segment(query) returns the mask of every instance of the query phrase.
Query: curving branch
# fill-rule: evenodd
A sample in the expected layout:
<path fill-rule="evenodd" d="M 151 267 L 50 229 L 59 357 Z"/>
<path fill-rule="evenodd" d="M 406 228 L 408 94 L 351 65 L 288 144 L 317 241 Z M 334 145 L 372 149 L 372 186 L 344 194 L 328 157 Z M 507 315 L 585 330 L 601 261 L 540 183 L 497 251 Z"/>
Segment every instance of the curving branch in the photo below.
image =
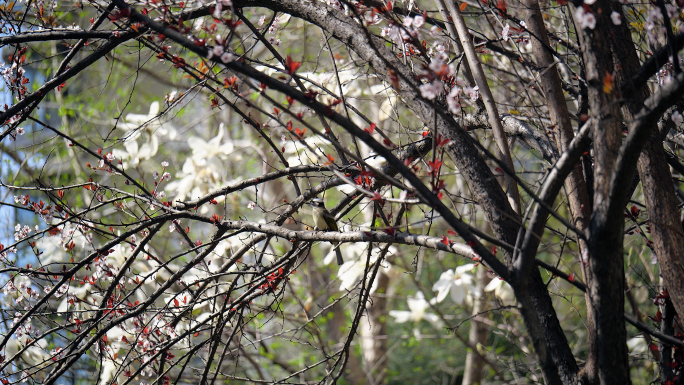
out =
<path fill-rule="evenodd" d="M 0 37 L 0 46 L 12 44 L 61 40 L 84 39 L 108 39 L 127 33 L 127 31 L 123 30 L 94 31 L 63 29 L 53 29 L 37 32 L 33 31 L 29 31 L 22 33 Z"/>
<path fill-rule="evenodd" d="M 524 141 L 531 147 L 540 153 L 547 162 L 551 163 L 558 159 L 559 154 L 557 149 L 544 133 L 538 130 L 525 121 L 509 115 L 503 115 L 502 120 L 504 124 L 503 127 L 506 134 L 511 136 L 518 137 Z"/>
<path fill-rule="evenodd" d="M 588 120 L 549 172 L 543 185 L 539 196 L 541 200 L 550 206 L 556 198 L 564 184 L 567 177 L 572 171 L 590 144 L 593 131 L 593 120 Z M 546 224 L 549 212 L 546 208 L 539 204 L 535 204 L 528 227 L 523 240 L 520 252 L 516 260 L 514 273 L 519 280 L 527 276 L 534 265 L 536 252 L 540 242 L 542 233 Z"/>
<path fill-rule="evenodd" d="M 671 81 L 663 86 L 654 94 L 645 101 L 643 107 L 629 126 L 629 133 L 620 149 L 616 163 L 615 171 L 611 177 L 608 198 L 604 204 L 605 208 L 597 219 L 603 221 L 615 221 L 615 213 L 621 213 L 628 198 L 626 194 L 631 184 L 639 154 L 652 131 L 657 129 L 658 118 L 667 111 L 671 106 L 680 101 L 684 94 L 684 73 L 680 73 L 672 77 Z"/>

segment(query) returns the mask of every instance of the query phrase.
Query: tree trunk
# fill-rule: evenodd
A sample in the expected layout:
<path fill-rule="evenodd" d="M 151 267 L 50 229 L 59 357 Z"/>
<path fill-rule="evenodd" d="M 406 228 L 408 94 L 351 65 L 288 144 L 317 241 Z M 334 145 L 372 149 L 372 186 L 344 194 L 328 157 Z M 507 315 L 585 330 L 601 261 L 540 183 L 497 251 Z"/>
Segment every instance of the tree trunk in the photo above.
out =
<path fill-rule="evenodd" d="M 601 9 L 610 9 L 609 1 L 599 0 L 590 8 L 581 8 L 580 12 L 591 12 L 596 19 L 595 28 L 578 28 L 588 87 L 588 102 L 590 116 L 595 119 L 594 134 L 594 156 L 595 170 L 594 209 L 589 226 L 588 247 L 588 292 L 594 318 L 593 338 L 596 344 L 598 369 L 598 379 L 593 372 L 587 373 L 589 383 L 614 384 L 630 384 L 624 317 L 624 273 L 623 258 L 624 220 L 622 210 L 627 199 L 626 194 L 611 196 L 611 183 L 622 141 L 619 105 L 610 76 L 614 68 L 609 38 L 611 21 L 609 12 L 602 12 Z M 577 27 L 582 25 L 577 12 L 573 12 Z"/>
<path fill-rule="evenodd" d="M 469 341 L 471 346 L 485 345 L 487 341 L 487 327 L 484 323 L 477 321 L 476 315 L 485 309 L 486 299 L 483 290 L 486 284 L 487 279 L 486 270 L 483 268 L 477 268 L 477 290 L 483 294 L 474 300 L 472 312 L 473 317 L 471 321 L 469 336 Z M 483 375 L 483 371 L 485 364 L 484 360 L 477 354 L 471 351 L 468 351 L 465 362 L 465 368 L 463 378 L 462 385 L 477 385 L 481 383 Z"/>
<path fill-rule="evenodd" d="M 387 300 L 385 296 L 389 282 L 389 277 L 382 272 L 378 272 L 377 281 L 377 289 L 376 293 L 371 295 L 366 307 L 366 313 L 359 326 L 361 336 L 363 363 L 363 368 L 370 385 L 381 385 L 387 382 L 388 361 L 387 356 L 387 339 L 383 337 L 387 336 L 386 324 L 383 320 L 387 314 Z"/>
<path fill-rule="evenodd" d="M 653 245 L 665 284 L 677 314 L 684 314 L 684 282 L 681 278 L 684 274 L 684 235 L 680 219 L 680 212 L 672 181 L 672 177 L 665 155 L 660 133 L 654 129 L 641 154 L 637 165 L 646 202 Z M 626 44 L 619 42 L 612 47 L 616 61 L 615 70 L 617 83 L 625 95 L 629 95 L 631 100 L 622 110 L 626 122 L 631 122 L 634 116 L 643 106 L 650 92 L 646 87 L 635 91 L 631 86 L 629 75 L 635 73 L 641 67 L 633 44 Z M 619 25 L 620 31 L 624 39 L 632 39 L 627 26 Z M 622 12 L 621 7 L 615 6 L 614 11 Z"/>
<path fill-rule="evenodd" d="M 532 40 L 533 50 L 538 66 L 541 70 L 539 77 L 546 98 L 553 129 L 556 137 L 559 153 L 564 153 L 567 149 L 574 136 L 570 117 L 555 61 L 550 49 L 548 35 L 539 5 L 538 0 L 525 0 L 525 20 L 531 33 L 538 38 Z M 584 231 L 587 227 L 591 213 L 587 188 L 580 163 L 578 163 L 565 181 L 565 188 L 567 193 L 574 225 L 580 230 Z M 596 368 L 596 349 L 593 326 L 594 316 L 591 306 L 587 306 L 587 316 L 588 334 L 587 348 L 588 352 L 585 365 L 585 373 L 594 373 Z M 586 243 L 579 239 L 579 254 L 580 266 L 584 267 L 580 257 L 587 249 Z M 588 283 L 590 275 L 583 267 L 584 280 Z M 589 296 L 585 294 L 586 299 L 589 304 Z"/>

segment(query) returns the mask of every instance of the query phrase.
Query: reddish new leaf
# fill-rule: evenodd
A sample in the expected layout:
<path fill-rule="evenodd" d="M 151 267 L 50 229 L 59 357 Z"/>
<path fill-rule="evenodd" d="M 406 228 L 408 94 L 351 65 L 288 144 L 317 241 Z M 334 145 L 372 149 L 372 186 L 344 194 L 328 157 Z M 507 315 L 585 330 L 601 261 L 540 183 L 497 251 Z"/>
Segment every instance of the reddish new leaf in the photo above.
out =
<path fill-rule="evenodd" d="M 302 63 L 300 62 L 293 61 L 290 55 L 288 55 L 286 59 L 285 69 L 290 76 L 292 76 L 299 67 L 300 67 Z"/>

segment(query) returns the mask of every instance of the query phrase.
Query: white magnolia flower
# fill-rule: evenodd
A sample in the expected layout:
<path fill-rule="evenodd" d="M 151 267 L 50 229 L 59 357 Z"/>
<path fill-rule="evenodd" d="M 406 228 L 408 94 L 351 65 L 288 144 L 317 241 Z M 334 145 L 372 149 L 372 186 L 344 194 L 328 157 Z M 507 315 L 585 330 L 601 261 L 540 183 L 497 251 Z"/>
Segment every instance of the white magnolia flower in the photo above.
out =
<path fill-rule="evenodd" d="M 364 274 L 366 269 L 366 252 L 367 245 L 363 243 L 352 243 L 350 244 L 343 244 L 340 246 L 343 256 L 346 261 L 338 270 L 338 276 L 341 281 L 339 291 L 345 291 L 350 290 L 355 287 Z M 324 259 L 324 264 L 328 265 L 337 257 L 333 247 L 331 247 L 329 252 Z M 381 268 L 385 274 L 389 274 L 392 268 L 383 265 Z M 375 253 L 371 256 L 370 263 L 373 264 L 377 261 L 377 254 Z M 396 248 L 392 245 L 388 251 L 388 255 L 396 252 Z M 377 284 L 377 279 L 371 287 L 371 292 L 375 291 Z"/>
<path fill-rule="evenodd" d="M 451 294 L 451 298 L 457 305 L 462 305 L 467 295 L 472 298 L 473 294 L 476 290 L 475 283 L 475 278 L 470 274 L 467 273 L 471 271 L 478 265 L 474 264 L 467 264 L 456 268 L 456 271 L 450 269 L 442 273 L 439 280 L 433 285 L 432 290 L 438 292 L 436 299 L 437 302 L 441 302 L 446 298 L 447 294 Z"/>
<path fill-rule="evenodd" d="M 341 82 L 343 93 L 346 97 L 359 97 L 365 95 L 374 94 L 369 83 L 374 83 L 375 79 L 368 76 L 355 70 L 341 70 L 337 72 L 297 72 L 297 76 L 303 79 L 304 82 L 308 87 L 310 83 L 312 89 L 317 90 L 319 86 L 325 87 L 326 89 L 339 91 Z M 317 100 L 325 104 L 329 104 L 336 99 L 326 92 L 322 92 L 317 95 Z M 256 69 L 270 76 L 276 75 L 279 71 L 271 67 L 259 66 L 255 66 Z M 385 89 L 391 86 L 385 85 Z"/>
<path fill-rule="evenodd" d="M 208 141 L 197 137 L 192 137 L 188 139 L 188 144 L 192 150 L 192 157 L 196 159 L 215 157 L 224 157 L 235 149 L 231 142 L 221 143 L 226 133 L 226 129 L 224 125 L 220 123 L 218 134 Z"/>
<path fill-rule="evenodd" d="M 225 161 L 230 153 L 234 152 L 234 146 L 233 142 L 221 143 L 227 131 L 222 123 L 219 128 L 219 133 L 213 138 L 208 141 L 197 137 L 192 137 L 188 139 L 188 143 L 192 151 L 192 155 L 186 159 L 181 172 L 177 175 L 177 179 L 167 185 L 166 191 L 177 191 L 176 199 L 181 201 L 187 198 L 193 199 L 202 196 L 224 184 L 224 179 L 222 171 L 225 170 Z"/>
<path fill-rule="evenodd" d="M 70 311 L 80 312 L 84 319 L 90 317 L 94 316 L 95 312 L 89 310 L 100 305 L 102 300 L 102 296 L 96 292 L 90 283 L 85 284 L 77 287 L 72 286 L 66 290 L 67 295 L 64 298 L 58 307 L 57 312 L 60 313 L 64 313 Z"/>
<path fill-rule="evenodd" d="M 300 165 L 310 164 L 319 162 L 319 156 L 322 156 L 320 151 L 312 153 L 310 149 L 297 141 L 288 141 L 284 146 L 285 150 L 284 153 L 287 157 L 287 161 L 290 167 Z M 317 136 L 318 137 L 307 137 L 306 140 L 307 144 L 314 150 L 327 144 L 327 141 L 322 138 Z"/>
<path fill-rule="evenodd" d="M 339 267 L 339 277 L 341 281 L 340 287 L 339 291 L 344 291 L 351 290 L 355 286 L 359 279 L 364 273 L 364 264 L 358 261 L 353 260 L 349 260 Z"/>
<path fill-rule="evenodd" d="M 627 341 L 627 346 L 631 354 L 641 354 L 646 353 L 648 349 L 648 345 L 646 343 L 645 339 L 642 337 L 636 337 Z"/>
<path fill-rule="evenodd" d="M 112 381 L 119 370 L 118 366 L 120 365 L 119 363 L 107 358 L 103 360 L 100 377 L 99 385 L 106 385 L 112 382 Z"/>
<path fill-rule="evenodd" d="M 134 167 L 138 165 L 143 160 L 149 159 L 154 155 L 155 155 L 158 149 L 158 142 L 156 135 L 152 135 L 149 142 L 143 143 L 141 147 L 136 140 L 129 138 L 124 141 L 124 145 L 125 151 L 114 149 L 113 152 L 115 159 L 128 160 L 132 163 L 129 164 Z M 127 165 L 123 166 L 127 168 Z"/>
<path fill-rule="evenodd" d="M 22 362 L 31 367 L 36 366 L 42 368 L 50 364 L 52 361 L 43 340 L 41 340 L 27 348 L 24 352 L 17 356 L 18 352 L 24 348 L 20 341 L 12 337 L 8 341 L 5 347 L 5 356 L 12 362 Z"/>
<path fill-rule="evenodd" d="M 174 140 L 177 134 L 176 129 L 169 123 L 162 123 L 158 117 L 160 107 L 159 102 L 155 101 L 150 106 L 149 114 L 129 114 L 125 117 L 124 122 L 118 124 L 117 128 L 125 130 L 124 143 L 125 151 L 114 149 L 113 154 L 116 159 L 131 160 L 134 167 L 142 160 L 149 159 L 157 153 L 159 145 L 158 135 Z M 142 144 L 138 144 L 138 139 L 141 139 Z"/>
<path fill-rule="evenodd" d="M 389 315 L 393 317 L 397 323 L 403 323 L 411 321 L 414 322 L 418 322 L 424 319 L 437 327 L 441 324 L 441 321 L 437 315 L 426 311 L 430 307 L 430 303 L 425 298 L 423 293 L 419 291 L 415 297 L 408 296 L 407 300 L 409 311 L 390 310 Z"/>
<path fill-rule="evenodd" d="M 502 305 L 506 306 L 510 306 L 515 305 L 516 302 L 515 295 L 512 288 L 508 283 L 503 280 L 499 278 L 493 278 L 490 282 L 484 289 L 485 292 L 493 292 Z"/>
<path fill-rule="evenodd" d="M 110 250 L 114 250 L 107 256 L 106 263 L 112 273 L 118 273 L 120 269 L 129 259 L 133 253 L 133 246 L 126 244 L 118 244 Z M 150 272 L 150 262 L 145 259 L 139 257 L 127 268 L 136 274 L 144 274 Z"/>
<path fill-rule="evenodd" d="M 385 84 L 378 84 L 370 87 L 370 95 L 377 95 L 381 97 L 383 101 L 379 109 L 378 114 L 378 121 L 383 121 L 391 117 L 394 113 L 395 109 L 399 102 L 399 100 L 395 92 Z"/>

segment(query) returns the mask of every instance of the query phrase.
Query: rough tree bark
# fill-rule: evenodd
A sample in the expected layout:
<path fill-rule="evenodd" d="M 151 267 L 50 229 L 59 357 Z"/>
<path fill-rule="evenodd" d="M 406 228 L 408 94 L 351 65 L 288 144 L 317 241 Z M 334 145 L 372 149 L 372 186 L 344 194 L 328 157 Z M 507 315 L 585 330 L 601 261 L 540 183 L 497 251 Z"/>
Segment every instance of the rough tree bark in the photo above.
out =
<path fill-rule="evenodd" d="M 666 287 L 678 314 L 684 313 L 684 282 L 681 278 L 684 274 L 684 235 L 680 220 L 680 212 L 669 167 L 664 153 L 663 138 L 658 130 L 653 129 L 639 158 L 637 166 L 645 197 L 654 248 Z M 629 75 L 639 72 L 640 64 L 629 30 L 624 23 L 616 27 L 620 36 L 611 40 L 615 61 L 616 84 L 621 93 L 627 100 L 622 111 L 624 119 L 629 124 L 651 94 L 645 84 L 636 90 Z M 621 8 L 613 4 L 613 11 L 618 12 L 625 18 Z"/>
<path fill-rule="evenodd" d="M 598 349 L 597 355 L 598 373 L 591 371 L 586 373 L 588 382 L 606 384 L 613 383 L 630 384 L 626 335 L 626 331 L 623 319 L 624 309 L 624 278 L 623 257 L 624 221 L 622 216 L 616 217 L 609 212 L 610 205 L 618 203 L 610 201 L 611 182 L 622 140 L 622 132 L 619 107 L 615 94 L 603 87 L 613 68 L 613 63 L 609 40 L 605 38 L 609 32 L 608 26 L 611 21 L 607 12 L 599 12 L 601 8 L 609 9 L 609 2 L 599 1 L 590 8 L 597 20 L 595 28 L 578 28 L 588 87 L 588 102 L 590 115 L 597 123 L 594 129 L 594 208 L 588 233 L 588 292 L 594 317 L 594 335 L 588 338 L 594 338 Z M 576 25 L 582 26 L 581 20 L 575 19 Z"/>
<path fill-rule="evenodd" d="M 482 293 L 480 297 L 474 299 L 472 314 L 474 318 L 471 319 L 471 324 L 469 334 L 469 344 L 478 348 L 480 345 L 485 346 L 488 334 L 488 326 L 478 320 L 475 316 L 485 309 L 486 297 L 483 290 L 486 285 L 487 278 L 485 269 L 478 269 L 476 278 L 478 291 Z M 479 385 L 482 381 L 485 364 L 484 360 L 476 353 L 469 351 L 466 356 L 464 373 L 461 385 Z"/>

